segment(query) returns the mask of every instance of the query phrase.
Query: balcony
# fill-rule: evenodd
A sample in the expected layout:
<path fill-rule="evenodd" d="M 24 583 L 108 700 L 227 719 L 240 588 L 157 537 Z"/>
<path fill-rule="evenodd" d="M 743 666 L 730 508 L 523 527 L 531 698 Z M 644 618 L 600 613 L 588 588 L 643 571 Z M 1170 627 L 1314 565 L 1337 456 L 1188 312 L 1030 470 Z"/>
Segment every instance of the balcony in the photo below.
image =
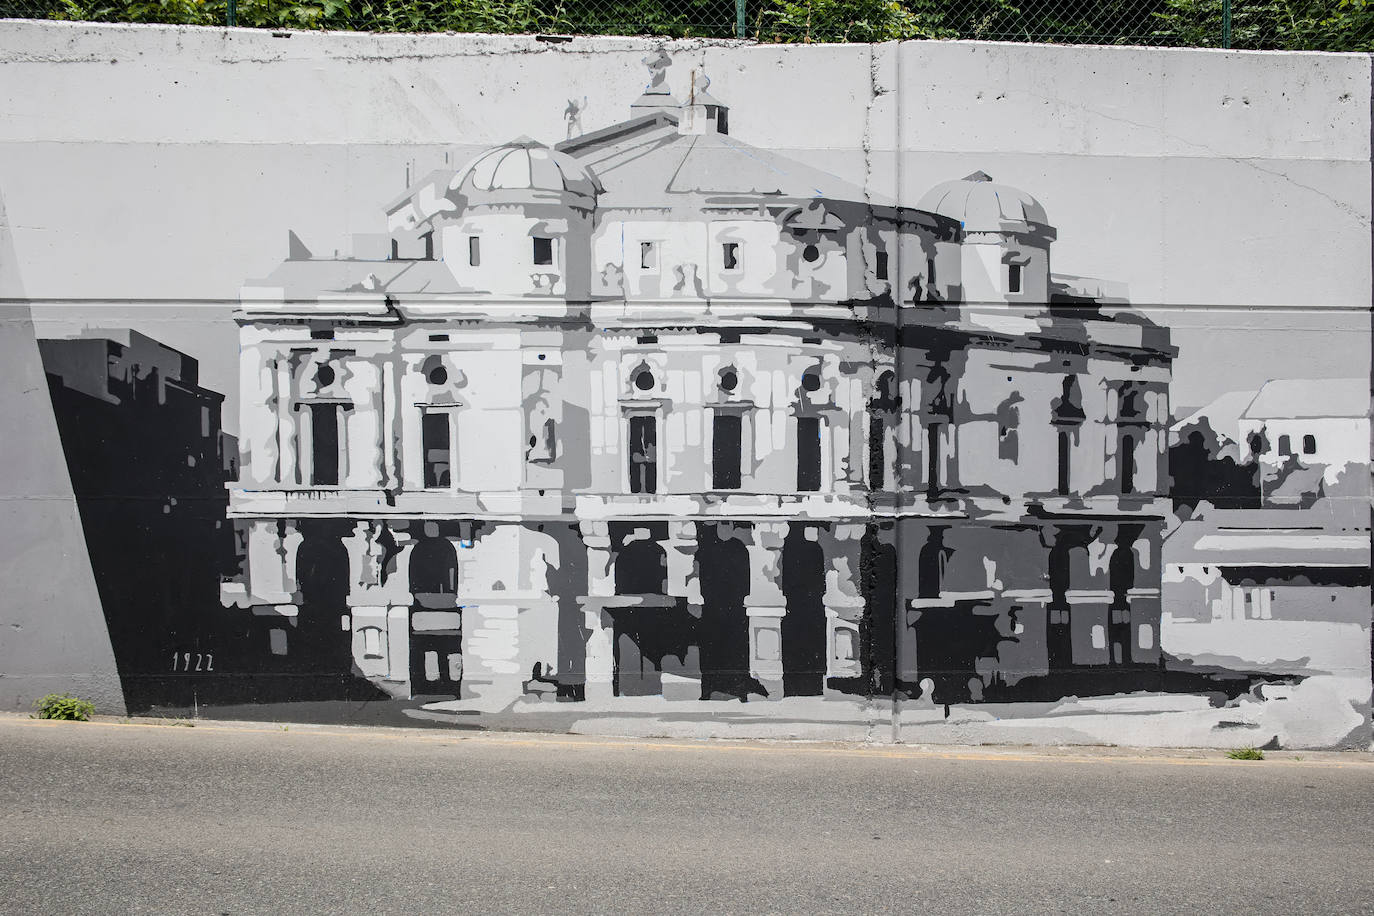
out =
<path fill-rule="evenodd" d="M 320 517 L 431 517 L 489 519 L 557 518 L 565 514 L 564 492 L 554 489 L 473 493 L 453 490 L 423 490 L 401 491 L 315 487 L 311 488 L 231 489 L 229 518 Z"/>
<path fill-rule="evenodd" d="M 816 519 L 823 520 L 865 518 L 871 514 L 867 492 L 859 491 L 843 493 L 762 494 L 728 491 L 682 494 L 578 494 L 575 504 L 577 517 L 586 520 L 689 518 L 775 517 L 782 519 Z"/>

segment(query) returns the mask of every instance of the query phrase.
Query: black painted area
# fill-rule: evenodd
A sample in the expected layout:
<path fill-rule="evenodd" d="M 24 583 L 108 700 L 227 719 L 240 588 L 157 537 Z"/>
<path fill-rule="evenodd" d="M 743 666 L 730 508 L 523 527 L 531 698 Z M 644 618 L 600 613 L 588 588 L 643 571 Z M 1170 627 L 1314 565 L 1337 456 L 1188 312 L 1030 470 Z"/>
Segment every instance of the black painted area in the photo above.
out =
<path fill-rule="evenodd" d="M 110 340 L 56 341 L 59 346 L 74 344 L 90 352 L 86 361 L 98 384 L 84 384 L 85 391 L 50 373 L 49 391 L 128 710 L 137 711 L 156 703 L 193 704 L 196 687 L 224 670 L 232 670 L 242 647 L 221 637 L 220 622 L 227 616 L 218 602 L 218 584 L 233 566 L 233 535 L 227 521 L 226 463 L 220 425 L 221 395 L 195 385 L 194 361 L 187 360 L 180 378 L 163 377 L 157 368 L 103 378 L 119 344 Z M 52 351 L 44 341 L 45 361 Z"/>
<path fill-rule="evenodd" d="M 747 699 L 751 693 L 767 696 L 767 690 L 751 676 L 749 664 L 749 628 L 745 605 L 750 579 L 748 548 L 729 533 L 723 540 L 715 524 L 699 523 L 697 556 L 703 601 L 700 631 L 701 699 Z"/>
<path fill-rule="evenodd" d="M 826 670 L 826 620 L 823 600 L 825 587 L 825 568 L 823 551 L 818 542 L 806 536 L 811 526 L 800 523 L 791 523 L 783 548 L 781 566 L 782 589 L 785 596 L 787 613 L 782 619 L 781 627 L 784 695 L 822 695 Z"/>

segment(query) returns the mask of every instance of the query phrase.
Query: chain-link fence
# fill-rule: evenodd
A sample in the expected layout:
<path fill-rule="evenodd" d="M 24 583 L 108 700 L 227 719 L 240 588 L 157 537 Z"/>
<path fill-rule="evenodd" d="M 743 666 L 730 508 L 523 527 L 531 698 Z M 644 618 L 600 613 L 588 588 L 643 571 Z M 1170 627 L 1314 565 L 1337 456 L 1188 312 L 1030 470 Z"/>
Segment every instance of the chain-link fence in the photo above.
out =
<path fill-rule="evenodd" d="M 956 38 L 1024 42 L 1362 51 L 1374 50 L 1374 0 L 0 0 L 0 18 L 23 18 L 399 32 L 439 31 L 579 35 L 588 34 L 736 38 L 766 42 L 818 42 Z"/>

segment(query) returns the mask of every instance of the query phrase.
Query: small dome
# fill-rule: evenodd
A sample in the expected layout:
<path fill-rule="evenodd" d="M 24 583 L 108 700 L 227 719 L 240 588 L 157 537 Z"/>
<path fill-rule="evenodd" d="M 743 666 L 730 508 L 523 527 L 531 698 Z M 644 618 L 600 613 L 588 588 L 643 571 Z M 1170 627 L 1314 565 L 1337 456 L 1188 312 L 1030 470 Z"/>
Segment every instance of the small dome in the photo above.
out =
<path fill-rule="evenodd" d="M 978 171 L 962 179 L 941 183 L 929 191 L 918 203 L 917 209 L 957 220 L 966 232 L 1003 232 L 1037 234 L 1053 240 L 1056 231 L 1049 225 L 1045 210 L 1035 198 L 1019 189 L 996 183 L 984 172 Z"/>
<path fill-rule="evenodd" d="M 554 150 L 530 138 L 521 138 L 482 153 L 465 168 L 457 172 L 450 187 L 461 193 L 473 204 L 496 203 L 547 202 L 569 204 L 590 209 L 595 203 L 595 197 L 602 189 L 594 173 L 571 156 Z"/>

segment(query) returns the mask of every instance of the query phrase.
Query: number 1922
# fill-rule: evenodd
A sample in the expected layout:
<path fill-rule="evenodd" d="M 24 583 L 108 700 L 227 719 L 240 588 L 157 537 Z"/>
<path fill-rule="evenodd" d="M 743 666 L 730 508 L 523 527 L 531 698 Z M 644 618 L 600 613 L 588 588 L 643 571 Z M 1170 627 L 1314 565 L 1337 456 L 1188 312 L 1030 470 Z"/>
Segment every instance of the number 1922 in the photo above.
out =
<path fill-rule="evenodd" d="M 194 666 L 192 666 L 193 653 L 187 652 L 173 652 L 172 657 L 172 671 L 202 671 L 209 672 L 213 671 L 213 653 L 194 653 Z"/>

